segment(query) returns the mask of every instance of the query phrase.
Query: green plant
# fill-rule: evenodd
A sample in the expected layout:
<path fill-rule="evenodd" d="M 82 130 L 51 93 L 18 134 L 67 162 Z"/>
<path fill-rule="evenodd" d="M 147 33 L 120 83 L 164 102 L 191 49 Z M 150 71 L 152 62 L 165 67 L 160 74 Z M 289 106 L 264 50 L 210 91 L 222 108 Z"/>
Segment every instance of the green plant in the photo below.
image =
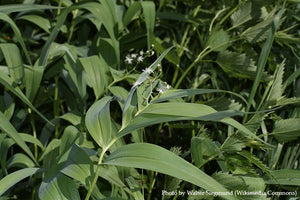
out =
<path fill-rule="evenodd" d="M 0 82 L 2 86 L 0 100 L 0 141 L 1 165 L 0 195 L 2 199 L 177 199 L 266 199 L 270 197 L 275 200 L 284 197 L 283 192 L 299 192 L 299 127 L 299 55 L 299 32 L 298 28 L 299 1 L 193 1 L 167 0 L 158 2 L 152 1 L 113 1 L 109 0 L 91 1 L 46 1 L 40 0 L 0 6 L 1 33 L 0 42 Z M 261 195 L 243 195 L 243 192 L 267 192 Z M 266 191 L 278 191 L 273 194 Z"/>

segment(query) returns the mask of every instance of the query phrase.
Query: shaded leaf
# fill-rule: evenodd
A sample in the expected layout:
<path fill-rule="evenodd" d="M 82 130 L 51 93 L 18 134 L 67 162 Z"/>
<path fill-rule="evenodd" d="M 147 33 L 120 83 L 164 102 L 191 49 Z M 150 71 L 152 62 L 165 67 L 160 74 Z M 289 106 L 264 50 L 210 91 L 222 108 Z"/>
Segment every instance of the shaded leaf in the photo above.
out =
<path fill-rule="evenodd" d="M 287 142 L 291 141 L 296 140 L 300 137 L 300 118 L 289 118 L 291 119 L 287 119 L 279 120 L 275 122 L 275 126 L 272 134 L 273 134 L 278 141 L 283 142 Z"/>

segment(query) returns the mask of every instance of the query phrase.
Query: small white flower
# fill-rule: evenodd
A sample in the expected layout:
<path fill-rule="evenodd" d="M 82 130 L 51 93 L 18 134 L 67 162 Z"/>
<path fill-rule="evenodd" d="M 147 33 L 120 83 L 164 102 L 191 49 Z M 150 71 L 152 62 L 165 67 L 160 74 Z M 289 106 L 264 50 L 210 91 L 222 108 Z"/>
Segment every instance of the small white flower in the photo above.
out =
<path fill-rule="evenodd" d="M 152 44 L 151 47 L 154 48 L 154 44 Z"/>
<path fill-rule="evenodd" d="M 145 59 L 141 56 L 140 55 L 137 59 L 137 62 L 143 62 L 143 59 Z"/>
<path fill-rule="evenodd" d="M 159 69 L 161 66 L 160 62 L 157 66 Z"/>
<path fill-rule="evenodd" d="M 165 92 L 162 88 L 157 88 L 157 91 L 162 94 Z"/>
<path fill-rule="evenodd" d="M 166 86 L 166 90 L 168 90 L 172 87 L 171 86 L 167 84 Z"/>
<path fill-rule="evenodd" d="M 153 51 L 151 51 L 151 56 L 155 54 L 155 52 Z"/>
<path fill-rule="evenodd" d="M 131 64 L 132 64 L 133 59 L 128 56 L 126 56 L 125 61 L 126 63 Z"/>
<path fill-rule="evenodd" d="M 137 56 L 137 54 L 131 54 L 132 59 L 133 58 L 136 58 Z"/>
<path fill-rule="evenodd" d="M 142 70 L 142 71 L 147 73 L 148 74 L 154 73 L 153 72 L 153 70 L 149 67 L 147 68 Z"/>
<path fill-rule="evenodd" d="M 142 49 L 139 53 L 142 57 L 144 53 Z"/>

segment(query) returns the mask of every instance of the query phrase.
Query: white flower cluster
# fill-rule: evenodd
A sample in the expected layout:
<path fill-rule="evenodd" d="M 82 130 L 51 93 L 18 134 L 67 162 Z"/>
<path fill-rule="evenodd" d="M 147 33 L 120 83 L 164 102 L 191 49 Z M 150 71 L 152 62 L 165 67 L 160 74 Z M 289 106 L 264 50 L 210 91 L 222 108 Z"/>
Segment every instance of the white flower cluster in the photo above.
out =
<path fill-rule="evenodd" d="M 143 58 L 144 52 L 142 51 L 140 51 L 139 54 L 135 54 L 133 53 L 131 54 L 126 56 L 125 58 L 125 62 L 128 64 L 132 64 L 134 60 L 135 61 L 138 63 L 143 62 L 144 58 L 144 56 Z"/>
<path fill-rule="evenodd" d="M 172 87 L 165 82 L 161 82 L 161 80 L 158 85 L 156 90 L 160 93 L 162 94 L 171 88 Z"/>
<path fill-rule="evenodd" d="M 141 51 L 138 52 L 140 53 L 134 53 L 128 54 L 125 58 L 125 62 L 128 64 L 133 64 L 133 62 L 139 63 L 144 61 L 144 58 L 149 57 L 154 55 L 156 53 L 152 50 L 147 50 L 145 53 L 142 49 Z M 152 48 L 154 48 L 154 45 L 151 45 Z"/>

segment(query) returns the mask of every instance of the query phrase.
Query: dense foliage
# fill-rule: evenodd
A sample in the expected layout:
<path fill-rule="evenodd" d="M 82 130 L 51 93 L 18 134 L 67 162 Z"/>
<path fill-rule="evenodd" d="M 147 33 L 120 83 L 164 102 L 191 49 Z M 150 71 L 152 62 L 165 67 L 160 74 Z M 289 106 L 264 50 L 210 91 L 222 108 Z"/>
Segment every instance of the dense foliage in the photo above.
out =
<path fill-rule="evenodd" d="M 0 199 L 73 199 L 270 199 L 293 199 L 299 193 L 300 179 L 299 165 L 300 153 L 299 139 L 300 135 L 300 83 L 299 77 L 300 33 L 299 29 L 300 1 L 244 0 L 170 0 L 152 1 L 112 0 L 28 0 L 11 2 L 3 0 L 0 6 L 0 82 L 1 86 L 0 111 Z"/>

